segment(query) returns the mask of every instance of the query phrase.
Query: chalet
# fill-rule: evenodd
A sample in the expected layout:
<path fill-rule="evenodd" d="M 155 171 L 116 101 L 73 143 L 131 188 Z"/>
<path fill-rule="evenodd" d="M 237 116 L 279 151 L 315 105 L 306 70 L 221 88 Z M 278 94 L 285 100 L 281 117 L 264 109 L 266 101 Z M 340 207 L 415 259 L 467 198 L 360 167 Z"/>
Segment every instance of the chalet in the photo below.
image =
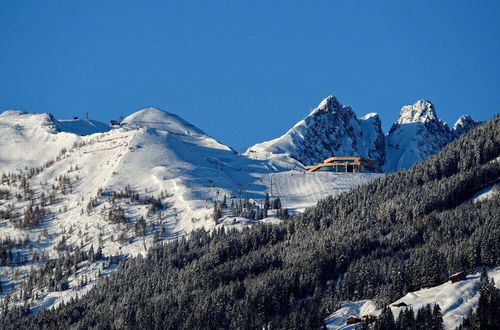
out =
<path fill-rule="evenodd" d="M 391 305 L 394 307 L 404 307 L 408 306 L 407 304 L 403 302 L 400 302 L 395 304 Z"/>
<path fill-rule="evenodd" d="M 114 120 L 110 120 L 110 121 L 109 125 L 112 126 L 121 126 L 119 121 Z"/>
<path fill-rule="evenodd" d="M 370 315 L 369 314 L 361 316 L 361 321 L 365 323 L 370 323 L 375 322 L 378 318 L 378 317 L 374 315 Z"/>
<path fill-rule="evenodd" d="M 357 317 L 353 316 L 351 316 L 347 319 L 346 324 L 346 325 L 355 324 L 361 322 L 361 319 Z"/>
<path fill-rule="evenodd" d="M 357 172 L 372 173 L 376 173 L 380 172 L 377 162 L 372 160 L 360 157 L 329 157 L 321 163 L 314 165 L 310 166 L 306 166 L 306 172 L 324 171 L 329 172 Z"/>
<path fill-rule="evenodd" d="M 463 272 L 459 272 L 450 276 L 451 283 L 455 283 L 461 281 L 466 280 L 466 273 L 462 271 Z"/>

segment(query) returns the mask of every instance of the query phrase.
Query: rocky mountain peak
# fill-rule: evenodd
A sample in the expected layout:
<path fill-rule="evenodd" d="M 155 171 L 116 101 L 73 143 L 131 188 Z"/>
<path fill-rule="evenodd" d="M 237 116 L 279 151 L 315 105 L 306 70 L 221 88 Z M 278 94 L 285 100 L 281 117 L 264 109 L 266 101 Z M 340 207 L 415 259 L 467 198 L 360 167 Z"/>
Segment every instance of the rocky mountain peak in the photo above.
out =
<path fill-rule="evenodd" d="M 373 113 L 369 113 L 362 117 L 361 116 L 361 120 L 380 120 L 380 118 L 378 114 L 379 113 L 371 112 Z"/>
<path fill-rule="evenodd" d="M 479 125 L 481 122 L 475 120 L 469 115 L 462 115 L 456 122 L 453 127 L 453 131 L 454 131 L 456 135 L 460 135 L 466 133 L 473 128 Z"/>
<path fill-rule="evenodd" d="M 404 124 L 420 122 L 422 123 L 426 123 L 439 120 L 437 117 L 434 106 L 430 101 L 423 99 L 418 101 L 412 105 L 403 106 L 400 111 L 399 117 L 395 124 Z"/>
<path fill-rule="evenodd" d="M 311 114 L 321 111 L 324 111 L 337 109 L 341 108 L 341 104 L 339 102 L 334 96 L 330 95 L 329 96 L 322 100 L 316 109 L 313 110 Z"/>
<path fill-rule="evenodd" d="M 383 167 L 386 172 L 409 168 L 415 163 L 425 159 L 438 152 L 447 144 L 453 140 L 454 135 L 451 129 L 437 117 L 434 106 L 430 101 L 424 100 L 419 100 L 415 104 L 402 107 L 398 119 L 392 126 L 386 138 L 387 164 Z"/>
<path fill-rule="evenodd" d="M 326 158 L 333 156 L 360 156 L 373 159 L 381 163 L 386 159 L 383 151 L 384 137 L 380 127 L 380 121 L 374 113 L 364 119 L 358 119 L 351 107 L 343 105 L 333 96 L 328 96 L 307 116 L 281 137 L 252 146 L 246 153 L 254 157 L 266 159 L 273 158 L 277 155 L 284 155 L 305 165 L 321 162 Z"/>
<path fill-rule="evenodd" d="M 290 168 L 296 167 L 296 161 L 303 165 L 310 165 L 332 156 L 360 156 L 372 159 L 378 162 L 386 172 L 390 172 L 411 167 L 414 163 L 425 159 L 438 152 L 447 144 L 477 124 L 470 116 L 463 116 L 456 123 L 453 130 L 445 123 L 438 118 L 434 105 L 430 101 L 423 99 L 419 100 L 412 105 L 403 106 L 397 119 L 386 136 L 382 130 L 381 121 L 377 113 L 372 112 L 358 119 L 351 107 L 342 105 L 334 96 L 328 96 L 305 118 L 292 127 L 287 133 L 275 139 L 257 144 L 248 149 L 247 154 L 259 159 L 268 159 L 273 162 L 277 159 L 286 166 L 286 162 L 291 164 Z M 295 162 L 288 161 L 291 157 Z"/>

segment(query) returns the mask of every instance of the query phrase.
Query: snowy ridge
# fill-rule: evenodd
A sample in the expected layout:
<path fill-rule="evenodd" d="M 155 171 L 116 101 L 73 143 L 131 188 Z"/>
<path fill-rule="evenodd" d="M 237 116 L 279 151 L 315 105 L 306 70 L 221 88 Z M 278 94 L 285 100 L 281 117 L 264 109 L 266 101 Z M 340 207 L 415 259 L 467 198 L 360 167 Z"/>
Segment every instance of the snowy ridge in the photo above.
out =
<path fill-rule="evenodd" d="M 411 167 L 414 163 L 424 160 L 439 151 L 450 142 L 479 124 L 468 116 L 462 116 L 457 122 L 452 129 L 438 118 L 433 104 L 426 100 L 419 100 L 415 104 L 402 107 L 398 118 L 391 128 L 387 135 L 383 133 L 379 116 L 375 113 L 370 113 L 358 119 L 350 107 L 342 105 L 335 97 L 330 96 L 325 99 L 305 118 L 296 124 L 282 136 L 272 140 L 259 143 L 249 148 L 245 153 L 248 157 L 263 160 L 268 160 L 271 165 L 286 169 L 301 168 L 307 165 L 318 163 L 331 156 L 359 156 L 372 159 L 378 162 L 385 172 L 390 172 Z"/>
<path fill-rule="evenodd" d="M 39 166 L 56 157 L 63 148 L 69 149 L 78 139 L 78 135 L 88 135 L 108 131 L 110 127 L 100 122 L 86 119 L 64 120 L 57 121 L 50 113 L 36 114 L 31 114 L 21 111 L 9 110 L 0 114 L 0 131 L 2 139 L 0 139 L 0 173 L 18 169 L 23 169 L 27 167 Z"/>
<path fill-rule="evenodd" d="M 421 99 L 412 105 L 403 106 L 400 111 L 399 117 L 392 126 L 385 139 L 385 149 L 386 161 L 383 167 L 385 172 L 390 172 L 409 168 L 415 163 L 426 159 L 431 155 L 438 153 L 444 146 L 465 133 L 482 123 L 474 120 L 468 115 L 461 116 L 457 121 L 452 129 L 438 118 L 434 106 L 430 101 Z"/>
<path fill-rule="evenodd" d="M 453 127 L 453 131 L 457 137 L 458 136 L 459 136 L 466 133 L 477 126 L 481 124 L 482 122 L 473 119 L 468 115 L 462 115 L 456 122 Z"/>
<path fill-rule="evenodd" d="M 62 148 L 70 148 L 78 138 L 76 135 L 63 132 L 59 133 L 51 115 L 47 113 L 41 114 L 28 114 L 23 111 L 4 111 L 0 116 L 0 172 L 6 172 L 23 169 L 26 167 L 39 166 L 52 159 L 58 155 Z"/>
<path fill-rule="evenodd" d="M 356 156 L 369 157 L 381 163 L 384 162 L 383 142 L 384 138 L 380 128 L 380 121 L 374 113 L 359 120 L 351 108 L 343 105 L 334 96 L 328 96 L 304 119 L 300 121 L 281 137 L 254 145 L 247 150 L 245 154 L 258 159 L 269 159 L 273 164 L 275 155 L 281 155 L 281 162 L 286 156 L 291 159 L 287 162 L 292 166 L 297 166 L 297 160 L 302 165 L 307 165 L 317 163 L 333 155 Z"/>

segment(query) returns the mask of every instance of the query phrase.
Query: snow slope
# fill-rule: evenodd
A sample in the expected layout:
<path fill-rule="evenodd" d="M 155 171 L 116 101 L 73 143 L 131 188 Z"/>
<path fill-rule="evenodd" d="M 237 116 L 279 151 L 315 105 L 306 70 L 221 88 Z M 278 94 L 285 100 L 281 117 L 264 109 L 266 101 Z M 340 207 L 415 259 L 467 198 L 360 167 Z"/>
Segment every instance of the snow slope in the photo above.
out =
<path fill-rule="evenodd" d="M 4 173 L 29 167 L 40 166 L 46 162 L 56 157 L 63 148 L 70 149 L 79 138 L 74 134 L 83 135 L 88 135 L 109 130 L 106 124 L 91 120 L 65 120 L 57 121 L 50 113 L 36 114 L 29 114 L 21 111 L 9 110 L 0 114 L 0 172 Z"/>
<path fill-rule="evenodd" d="M 30 259 L 35 253 L 55 260 L 77 248 L 84 250 L 101 247 L 103 255 L 125 257 L 143 253 L 158 240 L 163 241 L 187 234 L 195 228 L 212 229 L 235 221 L 212 221 L 212 205 L 225 196 L 230 199 L 248 198 L 258 204 L 263 202 L 266 192 L 281 199 L 283 206 L 295 213 L 314 205 L 319 199 L 346 191 L 375 179 L 382 174 L 342 173 L 304 173 L 300 162 L 321 160 L 332 154 L 359 154 L 366 157 L 384 159 L 384 139 L 377 114 L 370 114 L 358 119 L 349 107 L 343 106 L 333 97 L 328 97 L 312 113 L 283 136 L 240 155 L 176 115 L 154 108 L 141 110 L 124 119 L 121 126 L 113 129 L 102 123 L 85 119 L 57 120 L 50 114 L 29 114 L 19 111 L 6 111 L 0 115 L 0 175 L 5 174 L 0 181 L 0 192 L 9 191 L 7 197 L 0 195 L 0 211 L 12 208 L 15 220 L 0 219 L 0 240 L 9 238 L 17 242 L 13 254 L 25 257 L 27 262 L 0 267 L 4 292 L 15 292 L 30 270 Z M 69 290 L 46 293 L 40 286 L 37 300 L 32 302 L 39 309 L 55 305 L 87 290 L 88 286 L 80 287 L 83 277 L 91 283 L 101 274 L 108 274 L 114 268 L 101 260 L 92 263 L 86 261 L 68 278 Z M 14 224 L 22 219 L 32 199 L 38 207 L 48 195 L 53 195 L 53 201 L 44 206 L 46 214 L 40 224 L 32 228 L 21 228 Z M 144 236 L 136 230 L 140 218 L 145 218 Z M 271 211 L 263 222 L 279 221 Z M 160 200 L 162 206 L 152 211 L 152 199 Z M 117 210 L 124 213 L 120 222 L 112 216 Z M 243 219 L 231 219 L 249 225 L 256 223 Z M 23 188 L 23 175 L 29 188 Z M 27 192 L 30 197 L 15 197 Z M 412 125 L 401 121 L 400 125 Z"/>
<path fill-rule="evenodd" d="M 301 211 L 308 207 L 314 206 L 317 201 L 330 195 L 335 195 L 350 190 L 354 187 L 367 183 L 383 175 L 382 174 L 372 173 L 346 173 L 318 172 L 306 173 L 298 171 L 288 171 L 262 176 L 263 182 L 270 192 L 272 179 L 272 196 L 280 198 L 285 206 L 292 209 Z"/>
<path fill-rule="evenodd" d="M 79 135 L 90 135 L 90 134 L 106 132 L 110 130 L 109 126 L 103 123 L 97 121 L 84 118 L 82 119 L 74 119 L 56 120 L 52 118 L 58 131 L 63 132 L 73 133 Z"/>
<path fill-rule="evenodd" d="M 460 325 L 463 319 L 477 306 L 479 297 L 479 286 L 480 272 L 467 276 L 466 280 L 455 283 L 447 282 L 438 286 L 409 293 L 400 299 L 390 304 L 390 307 L 396 319 L 399 314 L 405 307 L 394 307 L 393 305 L 400 302 L 404 302 L 416 311 L 427 304 L 433 304 L 438 303 L 441 307 L 445 329 L 454 329 Z M 346 320 L 350 315 L 359 317 L 366 314 L 379 315 L 382 310 L 376 308 L 375 304 L 369 300 L 354 302 L 344 302 L 340 308 L 324 321 L 328 329 L 354 329 L 355 325 L 346 326 Z M 494 279 L 496 286 L 500 288 L 500 267 L 488 271 L 488 276 Z"/>
<path fill-rule="evenodd" d="M 493 198 L 495 195 L 499 193 L 500 189 L 500 183 L 495 183 L 497 184 L 494 184 L 484 188 L 473 195 L 471 199 L 475 202 L 478 202 Z"/>
<path fill-rule="evenodd" d="M 5 111 L 0 116 L 0 171 L 3 173 L 18 169 L 23 169 L 26 167 L 39 166 L 58 155 L 62 148 L 70 148 L 78 138 L 72 134 L 68 134 L 64 133 L 56 134 L 57 130 L 49 114 L 29 114 L 19 111 Z"/>
<path fill-rule="evenodd" d="M 331 330 L 342 329 L 354 329 L 360 325 L 356 324 L 348 325 L 346 323 L 347 319 L 351 316 L 359 317 L 370 314 L 373 315 L 379 315 L 380 311 L 376 307 L 375 303 L 371 300 L 359 300 L 361 301 L 349 302 L 343 302 L 338 310 L 337 310 L 325 320 L 325 324 L 327 329 Z"/>

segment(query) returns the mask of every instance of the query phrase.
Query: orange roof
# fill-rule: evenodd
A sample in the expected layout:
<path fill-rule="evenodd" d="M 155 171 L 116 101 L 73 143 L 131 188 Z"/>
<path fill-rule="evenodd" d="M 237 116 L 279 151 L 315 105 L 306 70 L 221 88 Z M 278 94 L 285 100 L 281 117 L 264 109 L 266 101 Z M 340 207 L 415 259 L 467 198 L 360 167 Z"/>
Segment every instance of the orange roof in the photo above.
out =
<path fill-rule="evenodd" d="M 348 156 L 346 157 L 330 157 L 326 159 L 321 163 L 309 166 L 306 166 L 306 171 L 312 172 L 322 167 L 326 167 L 330 166 L 339 165 L 345 166 L 346 165 L 361 165 L 364 163 L 369 167 L 374 167 L 377 162 L 372 160 L 356 156 Z M 347 163 L 341 161 L 353 161 L 349 163 Z"/>

